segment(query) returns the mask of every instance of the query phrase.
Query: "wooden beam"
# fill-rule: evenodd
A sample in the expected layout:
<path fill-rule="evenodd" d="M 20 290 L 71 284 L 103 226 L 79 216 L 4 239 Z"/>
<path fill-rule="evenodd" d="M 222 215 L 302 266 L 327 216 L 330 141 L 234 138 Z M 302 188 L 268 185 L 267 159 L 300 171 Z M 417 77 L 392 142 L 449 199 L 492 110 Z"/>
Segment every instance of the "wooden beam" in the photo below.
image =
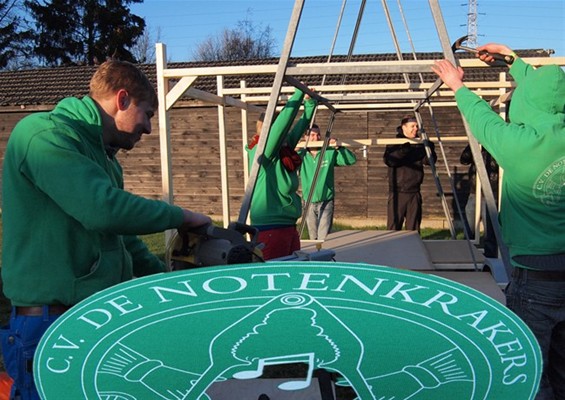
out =
<path fill-rule="evenodd" d="M 392 84 L 364 84 L 342 85 L 325 85 L 314 88 L 320 93 L 343 92 L 355 92 L 380 91 L 424 90 L 429 89 L 432 85 L 431 81 L 424 83 L 412 83 L 408 84 L 404 83 Z M 489 88 L 493 89 L 504 88 L 510 88 L 515 86 L 515 82 L 506 81 L 502 82 L 498 81 L 483 82 L 479 81 L 466 81 L 465 84 L 469 89 L 478 88 Z M 238 95 L 242 94 L 249 95 L 267 94 L 271 91 L 270 87 L 265 86 L 263 87 L 229 88 L 224 89 L 224 95 Z M 289 94 L 294 91 L 294 87 L 288 86 L 282 88 L 280 92 Z"/>
<path fill-rule="evenodd" d="M 195 88 L 191 88 L 185 91 L 189 97 L 206 102 L 221 106 L 233 106 L 237 108 L 250 110 L 258 112 L 264 111 L 264 108 L 251 104 L 239 100 L 232 97 L 224 96 L 220 96 Z"/>
<path fill-rule="evenodd" d="M 361 139 L 339 140 L 337 145 L 328 147 L 335 147 L 339 146 L 346 147 L 354 147 L 377 146 L 396 144 L 402 144 L 408 142 L 415 144 L 421 144 L 423 140 L 416 140 L 404 138 L 378 138 L 374 139 Z M 448 137 L 442 137 L 441 142 L 458 143 L 468 143 L 468 136 L 450 136 Z M 324 141 L 309 141 L 306 146 L 306 141 L 300 141 L 296 147 L 297 149 L 308 147 L 315 148 L 319 148 L 323 147 Z M 440 141 L 436 138 L 430 137 L 429 141 L 436 143 Z"/>
<path fill-rule="evenodd" d="M 174 86 L 166 95 L 166 100 L 165 107 L 168 111 L 175 103 L 190 87 L 194 83 L 198 76 L 185 76 L 176 84 Z"/>
<path fill-rule="evenodd" d="M 319 75 L 326 74 L 331 75 L 348 74 L 392 73 L 415 72 L 430 72 L 435 60 L 395 60 L 393 61 L 341 62 L 289 64 L 286 75 Z M 274 74 L 277 70 L 277 64 L 265 64 L 265 65 L 231 66 L 163 69 L 163 78 L 180 78 L 185 76 L 248 75 Z M 560 65 L 565 65 L 565 57 L 536 57 L 522 59 L 527 63 L 536 66 L 555 64 Z M 463 68 L 478 67 L 490 68 L 491 67 L 478 59 L 459 59 L 460 64 Z"/>
<path fill-rule="evenodd" d="M 172 170 L 171 151 L 170 128 L 170 122 L 167 110 L 162 106 L 166 105 L 166 95 L 168 88 L 168 79 L 164 77 L 163 72 L 166 68 L 166 46 L 162 44 L 157 44 L 156 49 L 157 88 L 158 100 L 161 105 L 158 110 L 159 124 L 159 136 L 160 144 L 161 166 L 162 192 L 163 200 L 170 204 L 173 204 L 173 187 Z M 165 236 L 171 236 L 169 233 Z"/>
<path fill-rule="evenodd" d="M 227 150 L 226 129 L 226 123 L 225 108 L 223 104 L 217 105 L 218 115 L 218 124 L 220 156 L 221 176 L 222 210 L 223 210 L 222 215 L 224 228 L 227 228 L 231 220 L 230 216 L 228 174 Z M 223 94 L 222 92 L 224 84 L 223 76 L 216 76 L 217 83 L 218 97 L 223 98 Z"/>

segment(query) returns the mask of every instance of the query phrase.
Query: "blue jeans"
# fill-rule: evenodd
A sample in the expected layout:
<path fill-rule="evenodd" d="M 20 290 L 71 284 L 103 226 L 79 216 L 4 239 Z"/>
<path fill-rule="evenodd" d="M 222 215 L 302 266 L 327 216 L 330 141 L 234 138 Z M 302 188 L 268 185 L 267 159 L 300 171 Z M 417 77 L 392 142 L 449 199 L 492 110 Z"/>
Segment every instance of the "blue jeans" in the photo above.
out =
<path fill-rule="evenodd" d="M 519 316 L 529 327 L 539 342 L 543 359 L 543 369 L 540 388 L 535 400 L 565 400 L 565 281 L 536 280 L 528 275 L 528 271 L 524 270 L 518 277 L 514 273 L 506 292 L 507 306 Z"/>
<path fill-rule="evenodd" d="M 325 201 L 313 203 L 310 204 L 306 218 L 309 235 L 310 240 L 325 240 L 326 236 L 330 233 L 333 224 L 334 204 L 334 199 Z"/>
<path fill-rule="evenodd" d="M 40 400 L 33 378 L 33 358 L 38 344 L 42 336 L 47 329 L 60 315 L 50 315 L 47 306 L 44 306 L 44 316 L 22 316 L 16 315 L 13 309 L 8 327 L 4 327 L 0 332 L 0 344 L 2 348 L 4 363 L 7 372 L 14 382 L 11 389 L 10 400 Z"/>

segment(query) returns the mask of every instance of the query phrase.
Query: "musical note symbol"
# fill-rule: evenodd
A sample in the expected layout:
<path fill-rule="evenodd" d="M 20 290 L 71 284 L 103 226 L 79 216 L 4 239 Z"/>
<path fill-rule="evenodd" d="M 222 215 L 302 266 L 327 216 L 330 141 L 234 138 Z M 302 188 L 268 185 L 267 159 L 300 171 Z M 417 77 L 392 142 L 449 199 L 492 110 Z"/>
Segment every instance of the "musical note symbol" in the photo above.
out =
<path fill-rule="evenodd" d="M 279 389 L 288 391 L 295 390 L 299 390 L 307 388 L 311 383 L 314 367 L 314 353 L 305 353 L 303 354 L 288 355 L 276 357 L 264 358 L 259 360 L 257 368 L 253 370 L 241 371 L 233 375 L 234 378 L 239 379 L 252 379 L 260 377 L 263 373 L 265 366 L 297 363 L 300 362 L 304 362 L 308 364 L 308 369 L 306 379 L 299 381 L 289 381 L 281 383 L 278 387 Z"/>

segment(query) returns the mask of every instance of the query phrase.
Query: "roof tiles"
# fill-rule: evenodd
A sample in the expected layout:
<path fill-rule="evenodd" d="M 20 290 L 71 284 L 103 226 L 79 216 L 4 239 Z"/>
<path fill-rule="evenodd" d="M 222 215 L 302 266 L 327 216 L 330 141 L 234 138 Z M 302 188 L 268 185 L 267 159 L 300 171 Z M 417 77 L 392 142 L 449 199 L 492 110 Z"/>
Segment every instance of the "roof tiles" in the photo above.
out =
<path fill-rule="evenodd" d="M 53 68 L 43 68 L 13 71 L 0 71 L 0 107 L 40 105 L 54 105 L 63 98 L 72 96 L 81 97 L 88 94 L 89 81 L 96 68 L 95 66 L 69 66 Z M 279 58 L 271 58 L 226 62 L 192 62 L 168 63 L 167 68 L 184 68 L 261 65 L 278 64 Z M 346 83 L 351 84 L 404 83 L 403 75 L 399 73 L 365 74 L 347 76 Z M 272 87 L 274 75 L 250 75 L 248 76 L 226 76 L 224 80 L 224 88 L 236 88 L 240 86 L 240 81 L 245 78 L 248 87 Z M 498 75 L 504 68 L 486 68 L 466 69 L 466 76 L 470 79 L 480 81 L 498 80 Z M 352 56 L 350 61 L 356 62 L 365 61 L 381 61 L 398 60 L 396 54 L 366 54 Z M 217 92 L 215 77 L 199 77 L 194 85 L 195 88 L 213 93 Z M 290 63 L 295 64 L 327 62 L 328 56 L 291 57 Z M 155 84 L 156 81 L 156 69 L 154 64 L 144 64 L 139 66 Z M 433 53 L 417 53 L 417 60 L 431 60 L 444 58 L 441 52 Z M 321 75 L 302 77 L 311 86 L 321 85 L 323 79 Z M 526 50 L 517 52 L 523 56 L 550 56 L 545 52 L 538 50 Z M 328 75 L 325 81 L 326 85 L 341 84 L 342 75 Z M 347 62 L 347 55 L 336 55 L 331 57 L 331 62 Z M 426 73 L 422 76 L 427 83 L 437 80 L 433 73 Z M 475 57 L 468 53 L 457 53 L 457 57 L 466 58 Z M 418 74 L 410 74 L 410 79 L 417 83 L 420 79 Z M 412 54 L 403 54 L 403 60 L 415 59 Z"/>

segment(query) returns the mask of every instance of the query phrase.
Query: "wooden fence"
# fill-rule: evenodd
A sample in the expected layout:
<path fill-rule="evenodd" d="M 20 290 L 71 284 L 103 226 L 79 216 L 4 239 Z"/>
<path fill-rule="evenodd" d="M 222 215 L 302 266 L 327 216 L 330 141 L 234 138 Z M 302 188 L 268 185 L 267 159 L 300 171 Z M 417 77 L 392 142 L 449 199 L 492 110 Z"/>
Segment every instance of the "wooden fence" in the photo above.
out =
<path fill-rule="evenodd" d="M 213 106 L 179 106 L 170 111 L 174 203 L 222 219 L 222 206 L 217 108 Z M 387 185 L 387 168 L 382 159 L 384 145 L 351 148 L 357 156 L 358 161 L 355 165 L 336 169 L 336 192 L 335 213 L 336 219 L 362 225 L 383 224 L 386 219 Z M 162 193 L 158 125 L 158 120 L 155 116 L 152 134 L 144 137 L 134 150 L 127 152 L 120 152 L 118 156 L 123 166 L 126 188 L 134 193 L 151 198 L 160 198 Z M 406 111 L 347 112 L 338 114 L 331 135 L 342 140 L 395 138 L 397 125 Z M 440 146 L 436 140 L 436 150 L 438 154 L 437 170 L 443 190 L 451 206 L 451 216 L 457 220 L 458 215 L 454 200 L 452 182 L 462 200 L 461 208 L 468 192 L 467 168 L 459 163 L 459 155 L 467 143 L 446 141 Z M 241 112 L 237 109 L 229 108 L 226 116 L 231 221 L 237 219 L 244 191 L 243 149 L 241 135 Z M 465 135 L 460 115 L 454 107 L 442 107 L 434 109 L 435 124 L 426 110 L 422 110 L 423 125 L 431 139 L 435 141 L 437 125 L 442 138 Z M 424 207 L 424 225 L 445 226 L 445 215 L 429 167 L 422 188 Z M 0 156 L 2 161 L 7 140 L 14 124 L 30 112 L 13 110 L 9 112 L 3 112 L 0 124 Z M 316 116 L 316 123 L 325 131 L 328 115 L 323 109 Z M 256 115 L 250 113 L 249 127 L 254 127 Z M 441 147 L 445 150 L 449 174 L 442 156 Z"/>

